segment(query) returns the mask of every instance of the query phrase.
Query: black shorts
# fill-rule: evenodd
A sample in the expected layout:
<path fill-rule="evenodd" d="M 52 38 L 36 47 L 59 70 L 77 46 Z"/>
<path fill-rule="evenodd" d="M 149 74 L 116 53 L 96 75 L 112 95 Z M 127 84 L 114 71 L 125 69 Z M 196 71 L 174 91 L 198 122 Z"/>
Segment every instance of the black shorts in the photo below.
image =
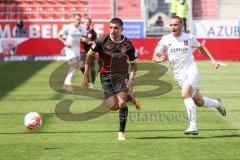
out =
<path fill-rule="evenodd" d="M 90 60 L 90 66 L 93 67 L 95 66 L 95 56 L 92 56 Z M 85 61 L 86 57 L 86 54 L 84 53 L 80 53 L 80 61 Z"/>
<path fill-rule="evenodd" d="M 80 53 L 80 61 L 85 61 L 86 55 L 86 53 Z"/>
<path fill-rule="evenodd" d="M 105 99 L 109 98 L 111 96 L 115 95 L 120 92 L 127 92 L 128 90 L 126 82 L 129 78 L 129 77 L 128 73 L 124 74 L 121 73 L 121 74 L 102 73 L 100 75 L 102 86 L 104 91 Z"/>

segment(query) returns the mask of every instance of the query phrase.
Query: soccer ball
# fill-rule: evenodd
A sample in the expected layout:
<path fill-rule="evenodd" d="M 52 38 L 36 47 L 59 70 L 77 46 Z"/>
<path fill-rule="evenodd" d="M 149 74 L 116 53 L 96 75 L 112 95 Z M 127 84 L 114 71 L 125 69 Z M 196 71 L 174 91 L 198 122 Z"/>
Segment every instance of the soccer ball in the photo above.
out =
<path fill-rule="evenodd" d="M 24 124 L 26 127 L 26 128 L 30 129 L 39 128 L 42 124 L 42 120 L 40 115 L 36 112 L 30 112 L 26 114 L 24 118 Z"/>

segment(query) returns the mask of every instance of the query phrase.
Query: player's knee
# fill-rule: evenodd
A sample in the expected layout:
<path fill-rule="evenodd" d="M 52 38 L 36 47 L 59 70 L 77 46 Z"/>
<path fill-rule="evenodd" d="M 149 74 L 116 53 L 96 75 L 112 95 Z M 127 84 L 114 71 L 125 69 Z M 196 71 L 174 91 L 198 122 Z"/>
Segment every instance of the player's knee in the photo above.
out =
<path fill-rule="evenodd" d="M 127 104 L 123 101 L 119 101 L 118 104 L 119 108 L 124 108 L 126 105 Z"/>
<path fill-rule="evenodd" d="M 118 110 L 118 108 L 117 104 L 113 103 L 107 103 L 108 108 L 112 111 L 114 111 Z"/>
<path fill-rule="evenodd" d="M 202 107 L 204 105 L 204 101 L 201 99 L 193 101 L 195 102 L 195 103 L 198 107 Z"/>
<path fill-rule="evenodd" d="M 192 96 L 188 94 L 182 94 L 181 97 L 183 100 L 187 98 L 190 98 Z"/>
<path fill-rule="evenodd" d="M 112 111 L 114 111 L 118 110 L 118 107 L 116 106 L 111 106 L 108 108 Z"/>
<path fill-rule="evenodd" d="M 75 63 L 70 66 L 76 69 L 78 69 L 79 65 L 76 63 Z"/>

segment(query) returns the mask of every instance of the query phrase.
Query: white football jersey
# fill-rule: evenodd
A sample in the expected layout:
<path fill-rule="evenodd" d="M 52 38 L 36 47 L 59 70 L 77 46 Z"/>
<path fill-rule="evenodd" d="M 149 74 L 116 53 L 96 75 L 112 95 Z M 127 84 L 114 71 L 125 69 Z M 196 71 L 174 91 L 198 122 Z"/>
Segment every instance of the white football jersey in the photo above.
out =
<path fill-rule="evenodd" d="M 183 78 L 181 77 L 187 73 L 194 74 L 198 74 L 198 70 L 194 59 L 193 52 L 193 47 L 198 47 L 201 45 L 200 44 L 197 40 L 192 34 L 182 33 L 179 37 L 175 37 L 171 34 L 162 37 L 162 38 L 158 43 L 157 47 L 155 49 L 155 53 L 162 54 L 167 54 L 168 56 L 169 61 L 173 71 L 174 77 L 178 80 Z"/>
<path fill-rule="evenodd" d="M 80 48 L 80 40 L 82 36 L 87 36 L 87 32 L 85 28 L 82 26 L 80 26 L 76 27 L 72 22 L 71 24 L 64 26 L 62 30 L 59 33 L 59 35 L 63 35 L 66 36 L 66 41 L 72 46 L 70 47 L 76 48 Z"/>

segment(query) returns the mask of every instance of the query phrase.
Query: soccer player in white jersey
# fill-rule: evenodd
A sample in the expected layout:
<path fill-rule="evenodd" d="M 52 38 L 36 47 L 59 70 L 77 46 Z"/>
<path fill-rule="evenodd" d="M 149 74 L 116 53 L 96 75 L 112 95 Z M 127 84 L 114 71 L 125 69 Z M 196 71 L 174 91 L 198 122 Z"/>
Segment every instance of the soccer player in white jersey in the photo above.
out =
<path fill-rule="evenodd" d="M 59 33 L 59 40 L 63 42 L 65 47 L 64 49 L 68 63 L 70 67 L 67 75 L 64 82 L 62 89 L 66 91 L 73 91 L 72 84 L 72 78 L 75 72 L 79 69 L 80 51 L 80 41 L 86 42 L 88 41 L 87 38 L 82 37 L 87 35 L 86 29 L 82 26 L 80 25 L 81 23 L 81 15 L 79 14 L 74 14 L 73 17 L 74 18 L 73 23 L 71 23 L 63 27 L 61 31 Z"/>
<path fill-rule="evenodd" d="M 205 108 L 210 107 L 214 107 L 219 111 L 222 116 L 226 116 L 226 111 L 222 104 L 220 99 L 212 99 L 207 97 L 203 97 L 198 90 L 197 85 L 199 79 L 199 75 L 197 67 L 194 59 L 193 52 L 193 47 L 196 47 L 200 49 L 201 53 L 210 59 L 213 65 L 216 69 L 219 68 L 219 64 L 215 60 L 207 49 L 206 47 L 200 45 L 200 44 L 193 35 L 182 32 L 182 28 L 183 26 L 181 18 L 177 16 L 173 16 L 170 21 L 171 33 L 167 35 L 162 37 L 162 38 L 158 43 L 155 49 L 153 56 L 153 62 L 158 63 L 164 62 L 168 59 L 172 68 L 174 76 L 178 85 L 180 86 L 181 90 L 181 96 L 184 101 L 185 106 L 188 114 L 189 120 L 189 128 L 183 133 L 188 134 L 198 135 L 198 131 L 196 123 L 196 105 L 200 107 L 200 106 Z"/>

